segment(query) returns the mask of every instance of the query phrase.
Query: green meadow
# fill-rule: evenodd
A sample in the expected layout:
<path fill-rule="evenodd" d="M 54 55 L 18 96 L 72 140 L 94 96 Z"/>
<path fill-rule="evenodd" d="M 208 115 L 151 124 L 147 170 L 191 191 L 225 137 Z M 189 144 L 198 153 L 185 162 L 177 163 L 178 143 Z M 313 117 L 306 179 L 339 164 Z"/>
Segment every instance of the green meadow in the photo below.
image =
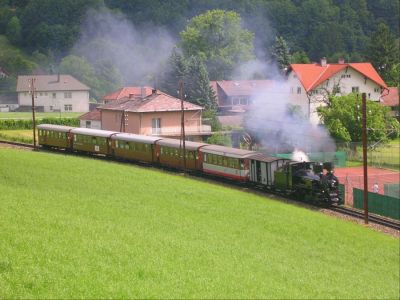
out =
<path fill-rule="evenodd" d="M 0 148 L 0 298 L 27 298 L 31 299 L 58 298 L 215 298 L 344 299 L 399 299 L 399 239 L 380 233 L 368 228 L 319 213 L 262 196 L 150 168 L 86 158 L 57 154 Z"/>

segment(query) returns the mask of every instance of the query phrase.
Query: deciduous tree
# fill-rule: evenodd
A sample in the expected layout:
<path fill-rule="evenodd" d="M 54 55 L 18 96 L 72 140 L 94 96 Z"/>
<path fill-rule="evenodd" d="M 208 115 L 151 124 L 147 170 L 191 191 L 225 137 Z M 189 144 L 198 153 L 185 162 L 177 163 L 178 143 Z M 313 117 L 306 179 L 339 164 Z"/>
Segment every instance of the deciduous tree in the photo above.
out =
<path fill-rule="evenodd" d="M 242 28 L 240 15 L 232 11 L 216 10 L 212 10 L 195 17 L 191 20 L 185 30 L 180 33 L 182 42 L 181 45 L 185 57 L 197 56 L 205 62 L 209 75 L 210 80 L 221 80 L 230 78 L 235 67 L 239 64 L 248 61 L 253 58 L 253 34 L 247 30 Z"/>

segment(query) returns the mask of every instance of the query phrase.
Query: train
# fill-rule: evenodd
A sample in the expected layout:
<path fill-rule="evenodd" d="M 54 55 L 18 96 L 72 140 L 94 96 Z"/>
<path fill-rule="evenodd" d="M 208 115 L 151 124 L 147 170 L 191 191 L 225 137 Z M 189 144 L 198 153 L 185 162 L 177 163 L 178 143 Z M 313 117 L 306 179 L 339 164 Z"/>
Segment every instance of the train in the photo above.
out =
<path fill-rule="evenodd" d="M 285 158 L 270 156 L 260 152 L 209 144 L 200 142 L 186 141 L 184 149 L 182 140 L 153 136 L 148 136 L 103 130 L 47 124 L 37 125 L 39 146 L 43 148 L 53 148 L 73 152 L 82 152 L 109 157 L 122 160 L 134 161 L 196 173 L 211 177 L 225 179 L 298 199 L 324 205 L 341 204 L 341 196 L 339 192 L 339 182 L 334 173 L 333 163 L 327 162 L 300 162 Z"/>

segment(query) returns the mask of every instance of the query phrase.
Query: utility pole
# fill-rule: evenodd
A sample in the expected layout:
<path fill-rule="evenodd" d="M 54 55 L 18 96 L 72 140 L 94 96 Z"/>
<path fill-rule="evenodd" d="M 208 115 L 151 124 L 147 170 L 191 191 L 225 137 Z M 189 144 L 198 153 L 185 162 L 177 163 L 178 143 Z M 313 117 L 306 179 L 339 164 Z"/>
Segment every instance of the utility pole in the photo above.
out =
<path fill-rule="evenodd" d="M 186 155 L 185 142 L 185 126 L 184 121 L 185 123 L 184 116 L 184 83 L 181 79 L 179 82 L 179 93 L 181 101 L 181 144 L 183 147 L 183 154 L 181 151 L 183 158 L 183 170 L 187 169 L 186 168 L 186 158 L 185 153 Z"/>
<path fill-rule="evenodd" d="M 367 155 L 367 139 L 366 118 L 366 93 L 362 93 L 362 137 L 363 153 L 363 157 L 364 189 L 364 220 L 365 224 L 368 224 L 368 176 Z"/>
<path fill-rule="evenodd" d="M 32 112 L 33 130 L 33 142 L 34 150 L 37 150 L 36 145 L 36 130 L 35 111 L 35 107 L 34 98 L 37 96 L 35 95 L 36 91 L 34 85 L 36 80 L 35 78 L 31 78 L 30 80 L 29 78 L 29 87 L 30 89 L 29 93 L 31 94 L 32 104 Z"/>

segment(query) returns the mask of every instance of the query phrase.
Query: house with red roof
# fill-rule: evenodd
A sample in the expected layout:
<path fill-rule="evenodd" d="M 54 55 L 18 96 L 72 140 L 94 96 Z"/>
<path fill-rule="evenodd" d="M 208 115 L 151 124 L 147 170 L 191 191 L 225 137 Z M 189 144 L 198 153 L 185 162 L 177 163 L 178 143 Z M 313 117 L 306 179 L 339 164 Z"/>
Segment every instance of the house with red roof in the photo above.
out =
<path fill-rule="evenodd" d="M 114 101 L 122 99 L 138 97 L 146 97 L 151 95 L 152 93 L 152 88 L 147 86 L 143 86 L 145 87 L 123 87 L 119 89 L 104 96 L 103 97 L 103 103 L 106 104 L 111 102 Z"/>
<path fill-rule="evenodd" d="M 399 89 L 396 87 L 389 87 L 387 93 L 383 95 L 382 100 L 382 104 L 385 106 L 390 107 L 391 111 L 391 115 L 396 118 L 400 121 L 399 105 Z"/>
<path fill-rule="evenodd" d="M 324 57 L 320 63 L 302 64 L 291 64 L 288 69 L 287 74 L 287 80 L 290 91 L 292 104 L 300 106 L 305 114 L 310 118 L 311 122 L 316 124 L 320 122 L 316 110 L 318 106 L 325 105 L 329 94 L 342 95 L 346 95 L 352 93 L 366 93 L 368 99 L 379 102 L 382 101 L 382 96 L 388 92 L 388 88 L 386 84 L 376 71 L 371 63 L 346 63 L 341 58 L 338 63 L 328 63 Z"/>
<path fill-rule="evenodd" d="M 181 100 L 155 89 L 150 88 L 150 93 L 147 88 L 136 88 L 141 93 L 131 94 L 124 94 L 124 97 L 118 95 L 123 89 L 113 93 L 118 99 L 109 100 L 109 102 L 99 107 L 101 124 L 101 129 L 113 131 L 125 132 L 146 135 L 160 136 L 178 138 L 181 136 L 181 119 L 182 113 L 181 104 Z M 184 101 L 183 104 L 184 114 L 185 134 L 188 140 L 202 140 L 202 136 L 211 136 L 211 126 L 202 124 L 202 113 L 203 107 Z"/>

